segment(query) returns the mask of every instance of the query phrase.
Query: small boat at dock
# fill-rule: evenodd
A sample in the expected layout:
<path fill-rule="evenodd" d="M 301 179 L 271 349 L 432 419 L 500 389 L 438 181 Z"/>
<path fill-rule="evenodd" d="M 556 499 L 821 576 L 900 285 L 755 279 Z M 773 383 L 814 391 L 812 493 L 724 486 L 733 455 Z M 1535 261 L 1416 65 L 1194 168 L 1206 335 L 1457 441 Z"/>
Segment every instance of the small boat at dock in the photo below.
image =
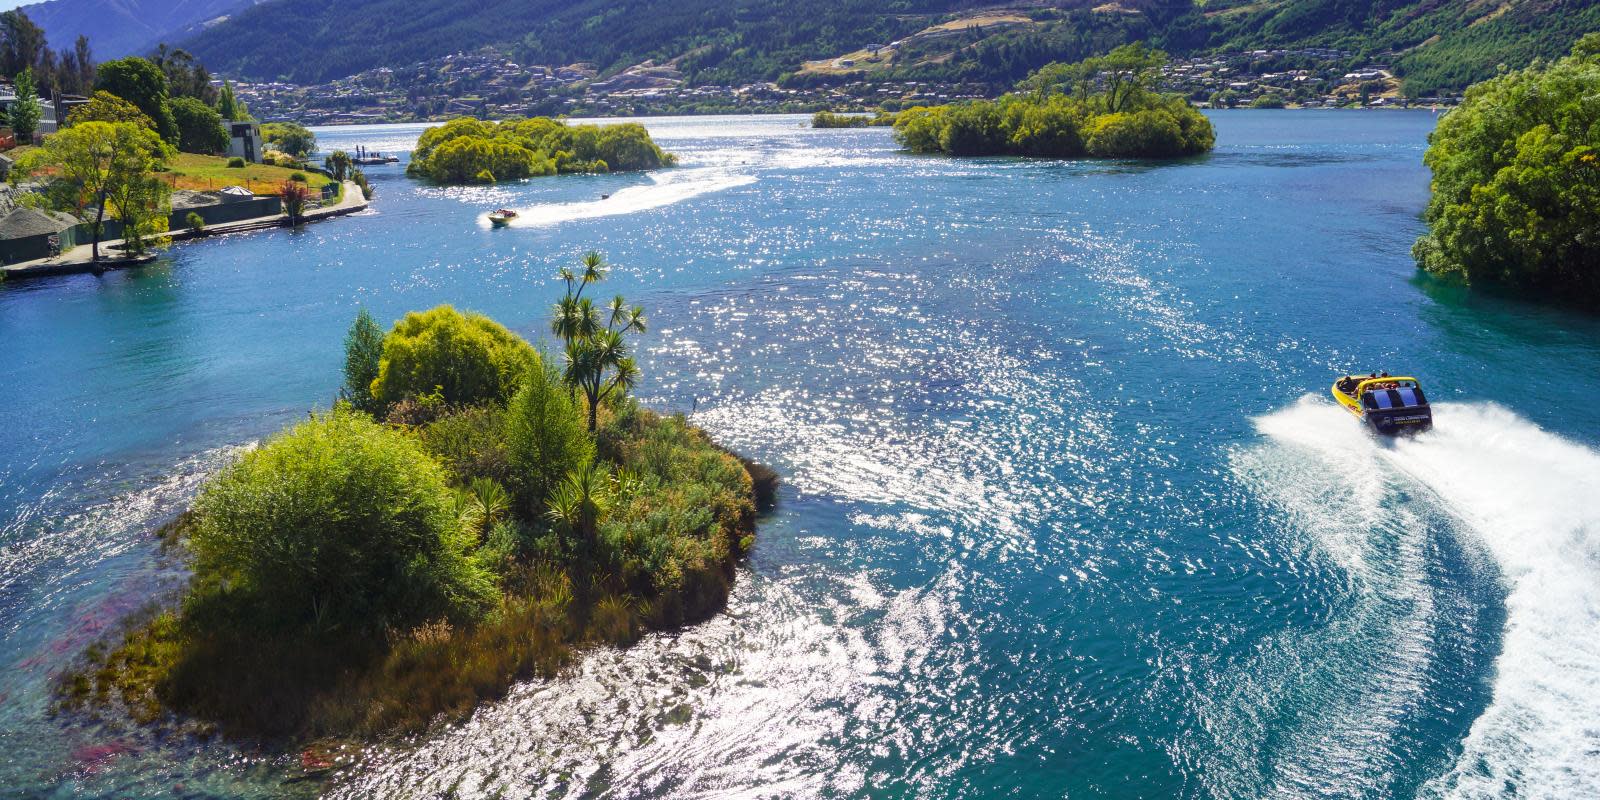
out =
<path fill-rule="evenodd" d="M 363 146 L 357 145 L 355 154 L 352 158 L 352 162 L 357 165 L 365 166 L 380 165 L 392 163 L 398 163 L 399 160 L 397 156 L 369 150 Z"/>
<path fill-rule="evenodd" d="M 502 208 L 492 212 L 487 216 L 494 227 L 503 227 L 507 225 L 518 216 L 517 212 L 510 209 Z"/>
<path fill-rule="evenodd" d="M 1429 430 L 1432 425 L 1431 408 L 1417 380 L 1406 376 L 1392 376 L 1386 373 L 1372 373 L 1367 377 L 1346 375 L 1333 384 L 1332 393 L 1335 400 L 1346 410 L 1376 433 L 1387 435 L 1414 433 Z"/>

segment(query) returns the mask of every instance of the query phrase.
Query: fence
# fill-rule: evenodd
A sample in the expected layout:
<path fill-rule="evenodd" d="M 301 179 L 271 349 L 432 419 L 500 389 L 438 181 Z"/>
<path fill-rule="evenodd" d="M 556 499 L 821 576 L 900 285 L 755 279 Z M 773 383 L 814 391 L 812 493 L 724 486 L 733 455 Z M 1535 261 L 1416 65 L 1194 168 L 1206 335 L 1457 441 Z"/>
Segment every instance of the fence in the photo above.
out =
<path fill-rule="evenodd" d="M 251 200 L 209 205 L 174 210 L 168 217 L 168 229 L 174 231 L 185 230 L 191 227 L 187 217 L 191 212 L 199 215 L 207 226 L 221 224 L 274 215 L 282 213 L 281 199 L 274 195 Z M 86 222 L 71 228 L 73 241 L 78 245 L 90 243 L 93 237 L 92 223 Z M 122 238 L 122 224 L 114 219 L 108 218 L 103 222 L 101 240 L 105 241 Z"/>

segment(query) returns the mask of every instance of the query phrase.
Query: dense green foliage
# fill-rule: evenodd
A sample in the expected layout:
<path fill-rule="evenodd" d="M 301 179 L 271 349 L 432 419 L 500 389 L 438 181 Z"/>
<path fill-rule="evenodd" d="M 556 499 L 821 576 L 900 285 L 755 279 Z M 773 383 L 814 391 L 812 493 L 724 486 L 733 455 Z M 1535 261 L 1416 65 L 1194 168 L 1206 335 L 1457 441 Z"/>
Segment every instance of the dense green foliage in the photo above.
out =
<path fill-rule="evenodd" d="M 304 126 L 293 122 L 274 122 L 261 125 L 262 137 L 271 147 L 297 159 L 306 157 L 317 149 L 315 134 Z"/>
<path fill-rule="evenodd" d="M 570 125 L 561 121 L 540 117 L 494 123 L 464 117 L 426 130 L 419 139 L 407 171 L 411 175 L 445 183 L 495 182 L 561 173 L 623 171 L 650 169 L 673 164 L 675 159 L 654 144 L 644 126 L 632 123 L 613 125 Z"/>
<path fill-rule="evenodd" d="M 504 437 L 506 456 L 512 477 L 510 487 L 520 507 L 531 517 L 539 516 L 556 487 L 570 474 L 588 469 L 593 459 L 594 446 L 583 423 L 583 417 L 571 391 L 556 375 L 541 364 L 527 372 L 526 379 L 507 407 Z"/>
<path fill-rule="evenodd" d="M 893 125 L 895 119 L 895 115 L 885 112 L 880 112 L 871 116 L 859 114 L 842 114 L 825 111 L 818 111 L 812 117 L 811 124 L 813 128 L 856 128 Z"/>
<path fill-rule="evenodd" d="M 109 214 L 123 222 L 125 244 L 130 251 L 138 253 L 149 238 L 155 238 L 166 230 L 170 208 L 170 186 L 152 175 L 156 169 L 163 169 L 175 153 L 151 128 L 138 123 L 91 120 L 76 123 L 46 138 L 42 146 L 24 153 L 11 172 L 11 180 L 42 174 L 50 181 L 46 194 L 60 210 L 70 210 L 90 222 L 93 258 L 98 261 L 105 220 Z"/>
<path fill-rule="evenodd" d="M 93 93 L 88 102 L 74 109 L 68 114 L 67 121 L 68 125 L 91 121 L 135 123 L 155 131 L 155 123 L 134 104 L 107 91 L 101 90 Z"/>
<path fill-rule="evenodd" d="M 491 401 L 504 403 L 517 389 L 528 372 L 540 363 L 536 352 L 528 343 L 484 315 L 461 313 L 446 304 L 424 312 L 410 312 L 384 337 L 378 373 L 371 385 L 371 395 L 385 407 L 407 400 L 435 396 L 447 404 L 471 405 Z"/>
<path fill-rule="evenodd" d="M 224 80 L 219 91 L 217 110 L 224 120 L 231 121 L 248 120 L 252 119 L 245 104 L 236 99 L 231 82 Z"/>
<path fill-rule="evenodd" d="M 42 107 L 35 88 L 32 69 L 25 69 L 15 77 L 14 90 L 16 97 L 6 115 L 8 123 L 15 133 L 19 141 L 31 141 L 42 115 Z"/>
<path fill-rule="evenodd" d="M 751 476 L 744 466 L 679 417 L 662 419 L 630 402 L 623 405 L 599 434 L 609 459 L 628 470 L 610 501 L 609 513 L 597 525 L 598 559 L 624 594 L 650 603 L 649 615 L 659 624 L 676 624 L 702 615 L 726 597 L 729 560 L 748 548 L 754 525 Z"/>
<path fill-rule="evenodd" d="M 1600 308 L 1600 129 L 1600 33 L 1581 39 L 1569 58 L 1508 73 L 1470 88 L 1463 104 L 1440 120 L 1424 159 L 1433 172 L 1432 196 L 1425 215 L 1431 229 L 1413 247 L 1419 266 L 1437 274 L 1457 276 L 1470 284 L 1506 287 L 1554 300 Z"/>
<path fill-rule="evenodd" d="M 178 132 L 178 148 L 184 152 L 213 155 L 219 154 L 226 150 L 228 145 L 228 135 L 222 124 L 222 119 L 217 111 L 200 100 L 192 97 L 178 97 L 172 99 L 169 104 Z"/>
<path fill-rule="evenodd" d="M 220 614 L 216 624 L 286 628 L 377 630 L 442 616 L 454 619 L 473 619 L 491 604 L 493 578 L 469 557 L 476 538 L 458 520 L 442 470 L 415 441 L 352 410 L 337 409 L 299 424 L 246 455 L 207 484 L 195 504 L 189 545 L 193 552 L 196 592 L 190 604 L 215 604 Z"/>
<path fill-rule="evenodd" d="M 384 334 L 370 313 L 364 308 L 359 311 L 346 336 L 344 347 L 345 351 L 344 380 L 340 398 L 349 403 L 357 410 L 376 415 L 383 409 L 372 393 L 372 386 L 379 376 L 382 355 Z"/>
<path fill-rule="evenodd" d="M 969 30 L 953 36 L 907 38 L 922 29 L 985 6 L 971 0 L 753 0 L 736 8 L 707 0 L 540 0 L 508 6 L 465 3 L 453 0 L 419 6 L 393 0 L 280 0 L 259 4 L 197 34 L 190 48 L 229 73 L 312 83 L 383 65 L 395 67 L 495 43 L 522 63 L 560 64 L 587 61 L 608 72 L 649 59 L 674 62 L 693 84 L 733 84 L 791 76 L 791 80 L 850 80 L 850 75 L 792 74 L 806 60 L 836 57 L 871 44 L 902 40 L 905 45 L 884 77 L 892 79 L 966 81 L 1004 88 L 1049 62 L 1079 60 L 1139 39 L 1183 55 L 1212 50 L 1246 51 L 1264 47 L 1328 46 L 1345 49 L 1368 61 L 1400 53 L 1394 65 L 1415 95 L 1491 77 L 1498 63 L 1521 67 L 1535 58 L 1559 55 L 1560 43 L 1600 27 L 1600 6 L 1583 0 L 1524 0 L 1515 3 L 1408 0 L 1128 0 L 1117 3 L 1065 3 L 1029 7 L 1030 24 Z M 342 22 L 353 18 L 407 20 L 407 24 L 350 38 Z"/>
<path fill-rule="evenodd" d="M 107 92 L 130 102 L 154 122 L 156 131 L 168 144 L 176 144 L 178 140 L 177 124 L 169 104 L 169 93 L 166 76 L 160 67 L 146 59 L 131 56 L 98 65 L 95 90 Z"/>
<path fill-rule="evenodd" d="M 460 716 L 528 674 L 554 674 L 574 644 L 632 642 L 644 628 L 672 626 L 706 617 L 725 602 L 736 558 L 751 546 L 757 499 L 770 503 L 776 479 L 769 470 L 741 463 L 679 417 L 659 418 L 619 392 L 608 396 L 591 433 L 582 394 L 533 356 L 509 403 L 492 391 L 463 402 L 437 402 L 428 420 L 409 426 L 382 424 L 348 404 L 309 419 L 245 455 L 206 485 L 192 509 L 167 534 L 194 556 L 194 574 L 182 606 L 139 622 L 108 648 L 91 648 L 85 670 L 64 674 L 58 688 L 68 704 L 117 698 L 140 720 L 179 710 L 240 733 L 308 737 L 418 730 L 442 714 Z M 510 338 L 492 321 L 439 308 L 403 319 L 391 337 Z M 363 312 L 347 337 L 346 396 L 371 368 L 377 327 Z M 477 347 L 442 348 L 430 357 L 464 361 L 455 374 L 481 374 L 487 360 Z M 518 338 L 506 350 L 532 353 Z M 763 476 L 759 496 L 751 474 Z"/>
<path fill-rule="evenodd" d="M 895 123 L 895 137 L 912 152 L 968 156 L 1006 154 L 1057 157 L 1166 158 L 1193 155 L 1211 150 L 1215 136 L 1209 120 L 1182 98 L 1159 95 L 1152 88 L 1165 55 L 1134 44 L 1115 49 L 1111 54 L 1071 65 L 1046 65 L 1021 85 L 1028 93 L 1008 95 L 994 101 L 974 101 L 947 106 L 911 108 L 900 113 Z"/>

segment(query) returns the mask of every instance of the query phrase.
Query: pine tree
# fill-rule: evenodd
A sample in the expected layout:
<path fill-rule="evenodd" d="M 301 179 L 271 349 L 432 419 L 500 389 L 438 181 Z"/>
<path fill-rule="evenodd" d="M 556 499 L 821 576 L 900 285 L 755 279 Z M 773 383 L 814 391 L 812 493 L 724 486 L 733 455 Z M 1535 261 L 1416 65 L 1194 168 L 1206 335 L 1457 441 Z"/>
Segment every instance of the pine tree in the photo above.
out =
<path fill-rule="evenodd" d="M 17 99 L 11 108 L 9 121 L 19 143 L 30 142 L 37 129 L 42 113 L 41 105 L 36 93 L 32 69 L 25 69 L 16 76 L 14 83 Z"/>

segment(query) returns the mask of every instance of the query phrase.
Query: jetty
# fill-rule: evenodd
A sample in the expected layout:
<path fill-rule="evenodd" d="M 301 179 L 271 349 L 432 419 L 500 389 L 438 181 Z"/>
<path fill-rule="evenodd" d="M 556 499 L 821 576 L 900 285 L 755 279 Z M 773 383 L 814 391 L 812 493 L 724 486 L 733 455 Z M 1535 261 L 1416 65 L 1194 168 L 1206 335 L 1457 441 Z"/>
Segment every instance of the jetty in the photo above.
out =
<path fill-rule="evenodd" d="M 121 254 L 122 239 L 107 239 L 100 242 L 102 256 L 98 261 L 93 259 L 93 248 L 91 244 L 78 245 L 55 256 L 19 262 L 0 267 L 0 277 L 8 280 L 69 274 L 94 273 L 148 264 L 159 259 L 161 254 L 149 252 L 136 256 Z M 189 228 L 172 230 L 164 234 L 175 241 L 281 228 L 289 221 L 286 213 L 280 213 L 207 226 L 199 231 Z M 307 209 L 300 215 L 303 223 L 317 222 L 366 210 L 370 205 L 361 188 L 352 181 L 344 181 L 341 201 L 331 205 Z"/>
<path fill-rule="evenodd" d="M 398 163 L 399 159 L 394 155 L 370 150 L 362 145 L 357 145 L 356 150 L 352 158 L 353 164 L 367 166 Z"/>

